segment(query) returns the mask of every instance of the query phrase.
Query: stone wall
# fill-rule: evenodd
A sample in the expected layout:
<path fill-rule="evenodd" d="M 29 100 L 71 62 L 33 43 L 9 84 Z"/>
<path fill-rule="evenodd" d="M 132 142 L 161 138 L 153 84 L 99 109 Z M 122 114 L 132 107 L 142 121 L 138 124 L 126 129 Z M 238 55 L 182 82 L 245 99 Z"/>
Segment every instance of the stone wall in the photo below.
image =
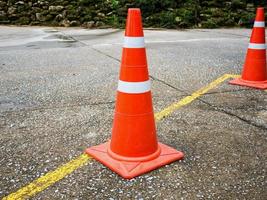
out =
<path fill-rule="evenodd" d="M 19 1 L 11 0 L 5 0 L 7 1 L 0 0 L 0 24 L 7 24 L 30 25 L 41 25 L 64 26 L 78 26 L 83 25 L 89 27 L 89 28 L 94 27 L 103 26 L 106 21 L 106 16 L 103 12 L 107 12 L 111 9 L 103 4 L 105 3 L 100 3 L 89 5 L 80 0 L 75 1 L 51 0 L 23 0 Z M 102 6 L 102 8 L 99 7 Z"/>
<path fill-rule="evenodd" d="M 60 0 L 0 0 L 0 24 L 35 25 L 64 26 L 83 26 L 88 28 L 109 26 L 114 27 L 123 27 L 128 7 L 138 7 L 142 8 L 144 25 L 151 27 L 176 28 L 201 27 L 206 28 L 213 28 L 227 26 L 245 26 L 250 24 L 255 14 L 256 2 L 260 3 L 266 1 L 231 0 L 233 1 L 215 0 L 211 0 L 207 1 L 203 0 L 141 0 L 79 0 L 74 1 Z"/>

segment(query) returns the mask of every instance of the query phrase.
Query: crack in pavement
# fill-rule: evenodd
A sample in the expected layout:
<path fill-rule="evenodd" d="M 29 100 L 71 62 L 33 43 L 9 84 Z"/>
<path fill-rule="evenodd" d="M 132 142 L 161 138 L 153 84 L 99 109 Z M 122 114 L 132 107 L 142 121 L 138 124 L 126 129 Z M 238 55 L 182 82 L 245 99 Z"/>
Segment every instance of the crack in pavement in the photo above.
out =
<path fill-rule="evenodd" d="M 244 118 L 232 112 L 228 109 L 225 109 L 221 107 L 219 107 L 208 102 L 200 98 L 198 99 L 197 100 L 209 106 L 215 110 L 223 113 L 233 117 L 237 118 L 242 121 L 248 123 L 246 124 L 252 125 L 258 128 L 265 130 L 267 130 L 267 125 L 257 123 L 252 120 L 250 120 L 246 118 Z"/>
<path fill-rule="evenodd" d="M 248 123 L 246 124 L 252 125 L 258 128 L 265 130 L 267 130 L 267 126 L 260 124 L 257 123 L 251 120 L 241 117 L 237 115 L 232 112 L 226 110 L 212 104 L 203 100 L 203 99 L 200 98 L 196 99 L 196 100 L 206 104 L 207 105 L 213 108 L 214 110 L 219 111 L 230 116 L 235 117 L 242 121 Z M 240 89 L 238 90 L 227 91 L 219 92 L 212 92 L 204 94 L 203 95 L 203 96 L 207 95 L 218 94 L 229 92 L 243 91 L 250 90 L 248 89 Z M 170 87 L 180 92 L 182 92 L 186 93 L 186 92 L 179 89 L 170 84 L 165 82 L 166 81 L 159 81 Z M 188 93 L 187 95 L 189 95 Z"/>
<path fill-rule="evenodd" d="M 110 58 L 120 63 L 121 62 L 120 59 L 118 59 L 114 57 L 99 50 L 91 46 L 90 47 L 91 49 L 97 52 Z"/>
<path fill-rule="evenodd" d="M 85 46 L 89 47 L 93 50 L 97 52 L 110 58 L 120 63 L 120 59 L 118 59 L 114 57 L 99 50 L 95 48 L 91 45 L 86 44 L 86 43 L 76 39 L 77 38 L 75 38 L 71 36 L 68 36 L 71 38 L 77 42 L 78 42 L 84 45 Z M 61 33 L 65 35 L 67 34 L 63 33 Z"/>
<path fill-rule="evenodd" d="M 230 116 L 235 117 L 242 121 L 248 123 L 246 124 L 252 125 L 258 128 L 265 130 L 267 130 L 267 124 L 266 126 L 261 124 L 259 124 L 251 120 L 244 118 L 241 117 L 237 115 L 232 112 L 226 110 L 212 104 L 203 100 L 203 99 L 200 98 L 196 99 L 196 100 L 201 102 L 213 108 L 214 110 L 219 111 Z M 203 94 L 203 96 L 207 95 L 218 94 L 225 93 L 223 92 L 211 92 L 209 93 Z M 174 89 L 175 89 L 180 92 L 181 92 L 180 90 L 170 84 L 168 84 L 166 85 Z M 229 91 L 225 91 L 228 92 L 243 91 L 250 90 L 248 89 L 241 89 L 239 90 Z M 163 83 L 165 83 L 164 80 Z"/>
<path fill-rule="evenodd" d="M 157 78 L 151 75 L 148 76 L 153 80 L 157 81 L 163 84 L 176 90 L 180 92 L 185 93 L 185 95 L 189 95 L 187 92 L 172 85 L 168 83 L 163 80 Z"/>

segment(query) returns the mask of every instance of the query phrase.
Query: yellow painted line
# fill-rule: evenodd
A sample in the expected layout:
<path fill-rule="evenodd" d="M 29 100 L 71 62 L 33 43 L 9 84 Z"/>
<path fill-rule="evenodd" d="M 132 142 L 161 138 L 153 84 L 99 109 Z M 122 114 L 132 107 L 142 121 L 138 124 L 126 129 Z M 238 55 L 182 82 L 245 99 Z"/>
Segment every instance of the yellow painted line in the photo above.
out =
<path fill-rule="evenodd" d="M 75 170 L 81 167 L 87 163 L 91 159 L 87 154 L 83 154 L 61 166 L 55 170 L 48 173 L 35 180 L 29 184 L 23 187 L 17 191 L 3 198 L 3 200 L 18 200 L 27 199 L 33 196 L 49 187 L 73 172 Z M 158 121 L 165 117 L 169 115 L 179 108 L 188 104 L 199 97 L 207 92 L 217 86 L 224 81 L 229 78 L 236 78 L 238 75 L 225 74 L 208 85 L 195 92 L 191 95 L 184 98 L 178 102 L 173 104 L 169 106 L 165 109 L 160 112 L 155 114 L 156 121 Z"/>
<path fill-rule="evenodd" d="M 210 90 L 214 88 L 229 78 L 235 78 L 239 76 L 240 75 L 225 74 L 212 82 L 208 85 L 200 89 L 189 96 L 187 96 L 178 102 L 172 104 L 160 112 L 154 115 L 156 120 L 160 120 L 165 117 L 166 117 L 181 107 L 186 105 L 190 103 L 202 95 L 206 93 Z"/>
<path fill-rule="evenodd" d="M 228 78 L 240 78 L 241 76 L 242 75 L 231 74 L 227 74 L 226 75 L 230 77 Z"/>
<path fill-rule="evenodd" d="M 20 189 L 14 193 L 11 194 L 6 197 L 3 198 L 3 200 L 18 200 L 27 199 L 31 197 L 44 190 L 58 181 L 62 179 L 66 176 L 70 174 L 75 170 L 80 167 L 86 164 L 91 158 L 87 154 L 83 154 L 65 164 L 56 169 L 56 170 L 49 172 L 43 176 L 35 180 L 31 183 Z"/>

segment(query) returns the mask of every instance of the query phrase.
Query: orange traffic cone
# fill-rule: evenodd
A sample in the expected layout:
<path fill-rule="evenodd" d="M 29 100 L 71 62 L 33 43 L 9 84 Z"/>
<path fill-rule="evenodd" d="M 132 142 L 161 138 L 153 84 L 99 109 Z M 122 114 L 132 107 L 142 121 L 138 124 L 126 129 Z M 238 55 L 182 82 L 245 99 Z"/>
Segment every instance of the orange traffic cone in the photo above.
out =
<path fill-rule="evenodd" d="M 238 78 L 231 81 L 228 83 L 244 86 L 251 87 L 261 89 L 267 89 L 267 75 L 266 56 L 265 33 L 265 25 L 264 12 L 264 8 L 258 8 L 251 37 L 250 42 L 248 48 L 246 59 L 241 78 Z"/>
<path fill-rule="evenodd" d="M 128 12 L 121 65 L 120 78 L 118 85 L 117 98 L 114 117 L 111 141 L 87 149 L 86 153 L 90 155 L 123 177 L 129 179 L 175 161 L 183 158 L 183 153 L 165 145 L 157 142 L 150 86 L 144 41 L 140 9 L 129 9 Z"/>

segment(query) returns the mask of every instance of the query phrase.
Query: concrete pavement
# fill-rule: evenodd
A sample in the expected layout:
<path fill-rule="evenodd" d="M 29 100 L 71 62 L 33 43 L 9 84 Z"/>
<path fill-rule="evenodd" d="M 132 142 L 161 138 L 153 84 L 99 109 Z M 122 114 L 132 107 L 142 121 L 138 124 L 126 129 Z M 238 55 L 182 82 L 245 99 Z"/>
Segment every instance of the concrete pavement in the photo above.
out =
<path fill-rule="evenodd" d="M 88 147 L 108 140 L 110 135 L 123 37 L 123 30 L 106 29 L 90 30 L 74 28 L 26 27 L 0 26 L 0 133 L 0 169 L 2 178 L 0 182 L 0 197 L 4 197 L 30 183 L 39 177 L 80 155 Z M 185 159 L 129 181 L 124 180 L 94 160 L 90 160 L 83 166 L 46 189 L 29 196 L 35 199 L 260 199 L 264 199 L 267 195 L 266 189 L 267 183 L 266 171 L 267 153 L 267 92 L 229 85 L 227 79 L 187 105 L 176 110 L 171 114 L 157 123 L 159 140 L 185 153 Z M 197 29 L 195 30 L 146 30 L 145 35 L 149 67 L 152 83 L 154 109 L 156 113 L 207 85 L 225 74 L 240 74 L 249 39 L 250 30 L 246 29 Z"/>

